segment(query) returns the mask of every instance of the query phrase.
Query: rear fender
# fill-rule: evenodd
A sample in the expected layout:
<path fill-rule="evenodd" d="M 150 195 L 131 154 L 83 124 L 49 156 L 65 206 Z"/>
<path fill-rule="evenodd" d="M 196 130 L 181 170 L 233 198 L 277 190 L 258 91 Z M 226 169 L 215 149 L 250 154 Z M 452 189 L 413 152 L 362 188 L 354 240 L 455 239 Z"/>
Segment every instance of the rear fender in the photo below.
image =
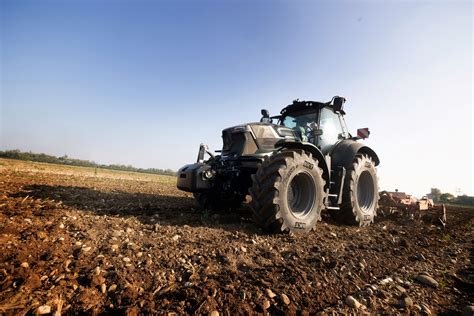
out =
<path fill-rule="evenodd" d="M 333 169 L 340 166 L 347 168 L 345 169 L 351 168 L 355 158 L 356 154 L 365 154 L 372 158 L 376 166 L 379 165 L 380 161 L 376 153 L 369 147 L 361 143 L 349 139 L 342 141 L 335 146 L 331 152 L 331 163 Z"/>
<path fill-rule="evenodd" d="M 300 149 L 311 153 L 314 159 L 318 161 L 318 165 L 323 171 L 323 178 L 326 182 L 325 189 L 329 185 L 330 181 L 330 171 L 328 167 L 327 163 L 322 153 L 316 146 L 311 143 L 305 142 L 293 142 L 279 142 L 277 145 L 282 148 L 289 149 Z"/>

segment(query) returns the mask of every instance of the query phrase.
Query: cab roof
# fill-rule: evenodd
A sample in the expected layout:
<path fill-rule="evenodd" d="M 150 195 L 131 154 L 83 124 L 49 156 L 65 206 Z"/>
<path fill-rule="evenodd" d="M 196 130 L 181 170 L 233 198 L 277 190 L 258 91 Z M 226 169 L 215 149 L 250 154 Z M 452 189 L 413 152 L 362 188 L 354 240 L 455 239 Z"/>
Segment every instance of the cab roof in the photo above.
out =
<path fill-rule="evenodd" d="M 323 107 L 327 107 L 331 108 L 336 112 L 343 114 L 345 114 L 341 105 L 339 109 L 335 104 L 335 100 L 339 99 L 343 105 L 346 99 L 344 97 L 334 96 L 330 102 L 307 101 L 297 99 L 293 101 L 293 103 L 287 106 L 281 110 L 280 114 L 283 116 L 289 115 L 291 113 L 298 112 L 302 110 L 309 109 L 319 110 Z"/>

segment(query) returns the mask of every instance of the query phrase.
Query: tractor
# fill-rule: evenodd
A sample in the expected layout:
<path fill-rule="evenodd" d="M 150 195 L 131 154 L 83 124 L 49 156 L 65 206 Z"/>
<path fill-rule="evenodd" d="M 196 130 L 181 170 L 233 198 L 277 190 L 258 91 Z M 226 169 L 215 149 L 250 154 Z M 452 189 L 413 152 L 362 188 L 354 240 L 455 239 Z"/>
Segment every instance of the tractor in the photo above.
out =
<path fill-rule="evenodd" d="M 271 116 L 267 110 L 261 110 L 262 117 L 259 122 L 243 124 L 224 129 L 222 133 L 223 148 L 212 153 L 206 145 L 201 143 L 196 163 L 186 165 L 179 170 L 177 176 L 177 187 L 181 190 L 193 193 L 196 200 L 206 210 L 228 210 L 238 208 L 247 198 L 256 223 L 267 231 L 278 233 L 285 232 L 308 232 L 315 228 L 323 210 L 327 210 L 334 219 L 353 225 L 366 226 L 373 222 L 378 206 L 378 180 L 376 167 L 379 163 L 379 159 L 375 151 L 358 141 L 369 136 L 368 128 L 359 129 L 356 137 L 349 133 L 344 119 L 345 113 L 343 108 L 346 101 L 344 97 L 334 96 L 330 102 L 305 101 L 297 100 L 281 110 L 280 115 Z"/>

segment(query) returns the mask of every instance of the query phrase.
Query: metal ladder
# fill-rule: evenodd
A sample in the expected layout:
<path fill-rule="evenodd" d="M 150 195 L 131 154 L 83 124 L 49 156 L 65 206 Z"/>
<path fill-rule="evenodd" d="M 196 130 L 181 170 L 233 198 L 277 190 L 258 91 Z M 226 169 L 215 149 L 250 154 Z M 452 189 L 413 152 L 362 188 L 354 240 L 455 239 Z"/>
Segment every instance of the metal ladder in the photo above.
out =
<path fill-rule="evenodd" d="M 330 181 L 329 186 L 326 190 L 326 194 L 325 205 L 326 209 L 331 210 L 340 210 L 340 206 L 342 202 L 342 196 L 344 184 L 346 173 L 346 169 L 343 167 L 338 167 L 338 169 L 332 172 L 337 174 L 335 176 L 331 176 L 331 180 L 333 179 L 337 179 L 340 181 Z M 338 187 L 335 186 L 339 183 Z M 336 191 L 336 193 L 333 192 Z M 331 202 L 332 199 L 332 204 Z"/>

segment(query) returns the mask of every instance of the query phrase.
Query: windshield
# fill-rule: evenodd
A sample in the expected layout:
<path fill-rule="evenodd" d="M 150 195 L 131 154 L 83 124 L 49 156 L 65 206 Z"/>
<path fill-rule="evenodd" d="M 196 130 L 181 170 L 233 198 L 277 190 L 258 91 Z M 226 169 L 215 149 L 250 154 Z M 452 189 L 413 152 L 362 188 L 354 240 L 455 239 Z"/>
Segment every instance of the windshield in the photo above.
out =
<path fill-rule="evenodd" d="M 309 141 L 308 134 L 311 130 L 311 123 L 317 123 L 317 112 L 313 111 L 309 112 L 305 111 L 303 112 L 297 113 L 283 117 L 282 120 L 282 124 L 287 127 L 292 129 L 299 136 L 302 141 Z"/>

